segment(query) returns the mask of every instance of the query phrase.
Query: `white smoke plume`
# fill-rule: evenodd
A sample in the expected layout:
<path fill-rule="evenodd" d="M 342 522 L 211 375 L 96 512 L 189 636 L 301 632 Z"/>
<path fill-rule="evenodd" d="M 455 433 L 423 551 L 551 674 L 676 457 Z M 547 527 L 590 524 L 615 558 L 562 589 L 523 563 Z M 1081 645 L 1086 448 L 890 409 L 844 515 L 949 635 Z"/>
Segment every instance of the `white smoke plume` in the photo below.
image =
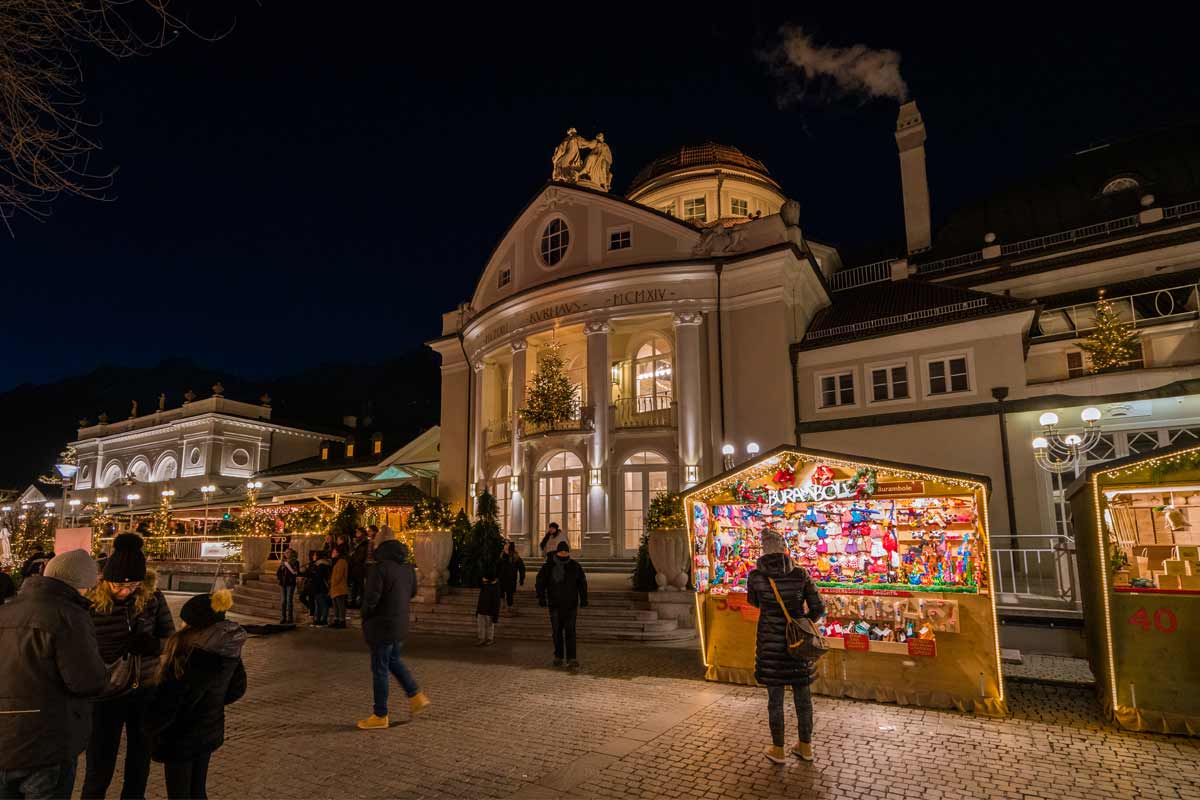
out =
<path fill-rule="evenodd" d="M 901 54 L 893 50 L 876 50 L 859 43 L 846 47 L 822 46 L 815 43 L 812 37 L 799 27 L 789 26 L 782 30 L 782 41 L 771 59 L 787 73 L 792 68 L 799 70 L 806 82 L 832 81 L 838 89 L 851 94 L 865 95 L 871 98 L 892 98 L 902 103 L 907 100 L 908 88 L 900 73 Z"/>

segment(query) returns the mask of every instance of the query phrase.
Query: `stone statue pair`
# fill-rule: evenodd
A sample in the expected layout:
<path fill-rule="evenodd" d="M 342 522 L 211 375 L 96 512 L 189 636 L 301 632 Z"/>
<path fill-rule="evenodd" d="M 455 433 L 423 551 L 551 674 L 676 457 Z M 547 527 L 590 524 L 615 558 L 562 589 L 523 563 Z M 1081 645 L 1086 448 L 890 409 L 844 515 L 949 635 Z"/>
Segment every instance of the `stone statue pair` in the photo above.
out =
<path fill-rule="evenodd" d="M 603 133 L 598 133 L 595 139 L 588 140 L 578 134 L 577 130 L 573 127 L 567 130 L 566 138 L 556 147 L 552 159 L 552 180 L 588 185 L 603 191 L 609 191 L 612 179 L 611 171 L 612 155 Z M 582 150 L 589 150 L 586 160 L 582 156 Z"/>

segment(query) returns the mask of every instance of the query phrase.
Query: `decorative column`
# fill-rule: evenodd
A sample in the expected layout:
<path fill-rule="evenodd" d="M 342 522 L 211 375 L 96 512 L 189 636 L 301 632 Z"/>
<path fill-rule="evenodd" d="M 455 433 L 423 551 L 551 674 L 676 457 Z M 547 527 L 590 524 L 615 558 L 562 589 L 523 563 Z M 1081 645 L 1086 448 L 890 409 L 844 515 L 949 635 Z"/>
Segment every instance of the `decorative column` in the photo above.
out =
<path fill-rule="evenodd" d="M 484 415 L 484 393 L 483 388 L 484 370 L 485 364 L 481 361 L 476 361 L 472 366 L 474 375 L 472 404 L 473 430 L 474 439 L 473 444 L 473 464 L 471 472 L 472 480 L 476 485 L 476 496 L 481 489 L 484 478 L 483 470 L 485 462 L 486 444 L 486 435 Z M 474 499 L 470 494 L 470 488 L 468 486 L 469 514 L 474 517 Z"/>
<path fill-rule="evenodd" d="M 681 485 L 685 488 L 698 483 L 701 478 L 701 460 L 703 452 L 701 422 L 701 364 L 700 327 L 704 316 L 698 311 L 674 313 L 673 320 L 676 335 L 675 380 L 677 402 L 676 406 Z"/>
<path fill-rule="evenodd" d="M 612 542 L 609 517 L 607 460 L 609 445 L 609 410 L 611 387 L 609 346 L 610 324 L 604 320 L 585 323 L 584 332 L 587 338 L 587 397 L 584 404 L 592 409 L 594 427 L 588 452 L 588 462 L 585 477 L 588 489 L 587 524 L 583 539 L 585 556 L 607 557 L 612 555 Z"/>
<path fill-rule="evenodd" d="M 525 497 L 529 485 L 523 472 L 518 411 L 523 407 L 526 387 L 526 366 L 527 344 L 525 340 L 518 340 L 511 343 L 512 357 L 512 368 L 510 413 L 511 468 L 512 478 L 510 478 L 508 533 L 514 541 L 518 541 L 523 534 L 527 535 L 525 523 Z M 512 491 L 514 482 L 519 489 Z"/>

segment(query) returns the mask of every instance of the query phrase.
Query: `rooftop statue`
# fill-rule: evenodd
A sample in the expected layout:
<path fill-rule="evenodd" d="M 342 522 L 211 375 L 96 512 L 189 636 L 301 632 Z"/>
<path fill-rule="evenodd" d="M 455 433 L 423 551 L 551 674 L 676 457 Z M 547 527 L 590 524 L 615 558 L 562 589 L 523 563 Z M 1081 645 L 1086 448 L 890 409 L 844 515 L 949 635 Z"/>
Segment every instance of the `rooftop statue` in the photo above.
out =
<path fill-rule="evenodd" d="M 565 138 L 556 148 L 552 157 L 552 180 L 587 185 L 607 192 L 611 185 L 611 171 L 612 157 L 611 150 L 605 141 L 603 133 L 599 133 L 594 140 L 588 140 L 579 135 L 575 128 L 569 128 Z M 589 150 L 586 163 L 582 156 L 582 150 Z"/>

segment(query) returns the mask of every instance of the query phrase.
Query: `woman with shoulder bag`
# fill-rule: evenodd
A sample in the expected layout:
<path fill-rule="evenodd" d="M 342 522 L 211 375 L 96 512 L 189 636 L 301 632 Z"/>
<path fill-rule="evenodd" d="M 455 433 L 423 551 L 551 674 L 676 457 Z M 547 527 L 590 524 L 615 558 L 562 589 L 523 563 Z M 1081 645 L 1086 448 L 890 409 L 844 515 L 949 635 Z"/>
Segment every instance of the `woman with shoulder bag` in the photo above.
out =
<path fill-rule="evenodd" d="M 773 746 L 765 749 L 765 756 L 774 763 L 785 763 L 785 730 L 783 704 L 786 687 L 791 686 L 797 719 L 798 741 L 790 753 L 806 761 L 813 761 L 812 744 L 813 710 L 810 686 L 815 677 L 815 647 L 789 647 L 789 627 L 801 626 L 815 633 L 815 629 L 799 622 L 805 620 L 814 623 L 824 615 L 824 606 L 816 587 L 805 570 L 792 564 L 784 538 L 774 531 L 765 531 L 761 536 L 763 554 L 749 575 L 747 585 L 747 602 L 760 609 L 756 638 L 755 679 L 768 688 L 768 709 Z M 797 657 L 797 652 L 813 654 L 813 658 Z"/>
<path fill-rule="evenodd" d="M 94 704 L 91 734 L 86 753 L 86 768 L 81 797 L 85 800 L 104 798 L 112 780 L 123 729 L 126 736 L 126 750 L 120 798 L 144 798 L 150 766 L 150 750 L 143 731 L 143 719 L 152 696 L 151 684 L 158 670 L 158 660 L 163 641 L 174 633 L 175 625 L 165 598 L 157 589 L 155 572 L 147 569 L 142 537 L 133 533 L 124 533 L 114 539 L 112 553 L 105 565 L 101 580 L 88 596 L 100 654 L 108 669 L 109 686 Z"/>

